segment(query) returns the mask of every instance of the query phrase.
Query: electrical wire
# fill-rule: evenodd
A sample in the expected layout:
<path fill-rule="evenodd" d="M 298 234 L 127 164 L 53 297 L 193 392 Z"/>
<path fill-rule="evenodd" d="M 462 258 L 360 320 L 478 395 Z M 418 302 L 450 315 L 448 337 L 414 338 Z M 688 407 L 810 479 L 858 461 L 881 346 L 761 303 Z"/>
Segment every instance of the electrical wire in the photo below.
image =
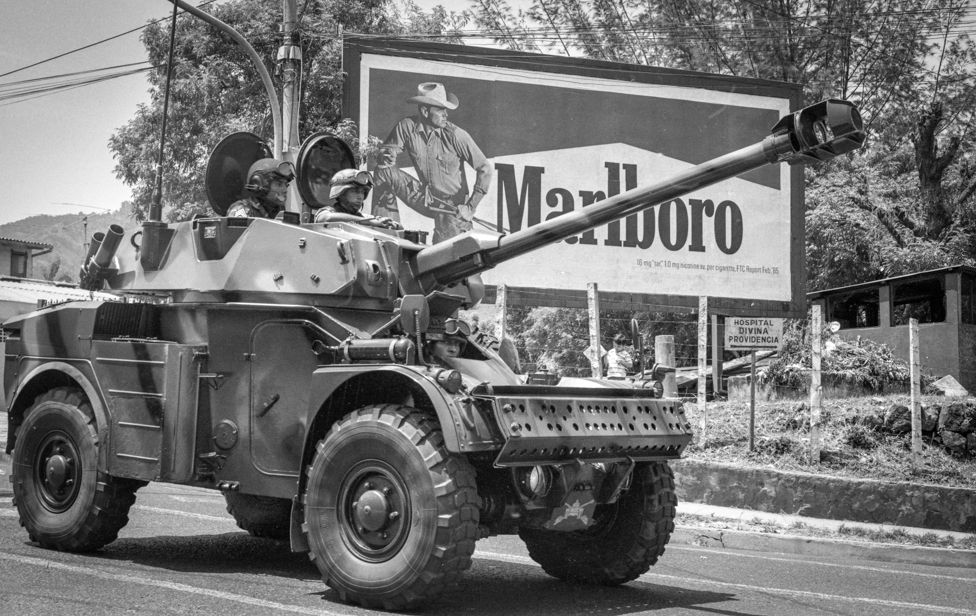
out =
<path fill-rule="evenodd" d="M 36 99 L 44 96 L 123 77 L 146 73 L 156 68 L 155 66 L 144 66 L 144 67 L 121 70 L 110 73 L 94 75 L 77 78 L 62 78 L 58 81 L 48 83 L 42 82 L 51 78 L 43 78 L 41 83 L 36 83 L 30 86 L 23 86 L 15 88 L 9 88 L 10 84 L 0 85 L 0 106 L 4 106 Z M 119 67 L 106 67 L 108 68 L 82 72 L 77 75 L 84 75 Z M 118 65 L 121 67 L 138 65 L 143 63 L 134 63 L 127 65 Z"/>
<path fill-rule="evenodd" d="M 0 74 L 1 78 L 62 58 L 72 54 L 77 53 L 122 37 L 145 29 L 150 26 L 170 18 L 169 14 L 168 16 L 151 21 L 146 24 L 100 40 L 66 52 L 61 53 L 27 65 Z M 218 0 L 208 0 L 198 5 L 198 8 L 211 4 Z"/>

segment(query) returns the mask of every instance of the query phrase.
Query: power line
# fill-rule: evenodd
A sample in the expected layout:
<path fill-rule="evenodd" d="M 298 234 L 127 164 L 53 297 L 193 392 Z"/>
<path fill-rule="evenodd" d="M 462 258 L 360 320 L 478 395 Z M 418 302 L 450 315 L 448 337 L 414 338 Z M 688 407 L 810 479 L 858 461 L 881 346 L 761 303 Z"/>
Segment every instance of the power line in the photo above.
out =
<path fill-rule="evenodd" d="M 83 51 L 102 44 L 145 29 L 150 26 L 165 20 L 170 19 L 169 15 L 152 21 L 146 24 L 83 46 L 33 63 L 7 72 L 0 75 L 1 78 L 59 59 L 78 52 Z M 218 0 L 209 0 L 198 5 L 198 8 L 211 4 Z"/>
<path fill-rule="evenodd" d="M 48 83 L 35 84 L 13 88 L 9 88 L 9 84 L 0 85 L 0 105 L 5 105 L 32 100 L 47 95 L 118 78 L 144 73 L 154 69 L 154 66 L 146 66 L 138 68 L 116 71 L 111 73 L 92 75 L 91 74 L 122 67 L 136 66 L 144 63 L 133 63 L 131 64 L 92 70 L 69 75 L 84 75 L 83 77 L 71 78 L 66 79 L 61 76 L 46 78 L 40 81 L 49 81 L 56 78 L 61 80 Z"/>

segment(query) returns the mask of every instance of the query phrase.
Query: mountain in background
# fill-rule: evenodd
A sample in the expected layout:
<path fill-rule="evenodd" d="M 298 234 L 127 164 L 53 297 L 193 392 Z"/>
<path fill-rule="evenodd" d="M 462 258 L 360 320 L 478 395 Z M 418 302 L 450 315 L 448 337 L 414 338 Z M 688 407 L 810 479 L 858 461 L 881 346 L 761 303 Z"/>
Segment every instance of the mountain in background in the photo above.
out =
<path fill-rule="evenodd" d="M 34 259 L 33 278 L 60 281 L 77 282 L 79 273 L 86 251 L 86 247 L 95 232 L 105 232 L 111 224 L 117 224 L 127 230 L 132 230 L 136 226 L 130 202 L 124 202 L 118 211 L 94 213 L 81 212 L 61 215 L 37 215 L 0 225 L 0 237 L 40 242 L 53 245 L 52 252 Z"/>

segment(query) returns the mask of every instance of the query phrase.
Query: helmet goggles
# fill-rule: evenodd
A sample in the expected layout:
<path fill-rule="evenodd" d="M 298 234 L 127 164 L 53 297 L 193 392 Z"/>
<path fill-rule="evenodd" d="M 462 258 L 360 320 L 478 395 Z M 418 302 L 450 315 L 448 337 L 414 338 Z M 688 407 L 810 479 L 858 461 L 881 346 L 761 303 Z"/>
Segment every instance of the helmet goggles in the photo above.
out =
<path fill-rule="evenodd" d="M 338 171 L 334 174 L 330 181 L 330 199 L 335 199 L 348 189 L 355 187 L 363 188 L 367 195 L 373 185 L 371 173 L 364 170 L 347 169 Z"/>
<path fill-rule="evenodd" d="M 448 318 L 445 322 L 445 334 L 449 336 L 460 336 L 467 337 L 472 333 L 470 327 L 466 322 L 453 318 Z"/>
<path fill-rule="evenodd" d="M 277 165 L 278 166 L 274 169 L 274 173 L 287 181 L 291 181 L 295 176 L 295 170 L 294 166 L 291 162 L 285 161 Z"/>

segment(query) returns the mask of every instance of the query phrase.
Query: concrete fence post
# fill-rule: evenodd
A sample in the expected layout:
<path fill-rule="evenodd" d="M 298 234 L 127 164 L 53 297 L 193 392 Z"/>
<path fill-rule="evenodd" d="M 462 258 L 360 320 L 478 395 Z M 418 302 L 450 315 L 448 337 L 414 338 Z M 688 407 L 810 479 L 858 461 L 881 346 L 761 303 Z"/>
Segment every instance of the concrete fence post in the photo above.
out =
<path fill-rule="evenodd" d="M 812 315 L 810 327 L 811 337 L 811 364 L 810 407 L 810 421 L 811 425 L 810 438 L 810 456 L 813 464 L 819 464 L 821 455 L 822 390 L 822 376 L 821 372 L 822 356 L 822 335 L 823 322 L 820 304 L 813 304 L 812 309 Z"/>
<path fill-rule="evenodd" d="M 922 420 L 921 416 L 920 389 L 920 366 L 918 320 L 912 317 L 909 321 L 910 368 L 911 391 L 910 395 L 911 413 L 911 434 L 912 464 L 917 467 L 921 461 L 922 446 L 921 431 Z"/>

